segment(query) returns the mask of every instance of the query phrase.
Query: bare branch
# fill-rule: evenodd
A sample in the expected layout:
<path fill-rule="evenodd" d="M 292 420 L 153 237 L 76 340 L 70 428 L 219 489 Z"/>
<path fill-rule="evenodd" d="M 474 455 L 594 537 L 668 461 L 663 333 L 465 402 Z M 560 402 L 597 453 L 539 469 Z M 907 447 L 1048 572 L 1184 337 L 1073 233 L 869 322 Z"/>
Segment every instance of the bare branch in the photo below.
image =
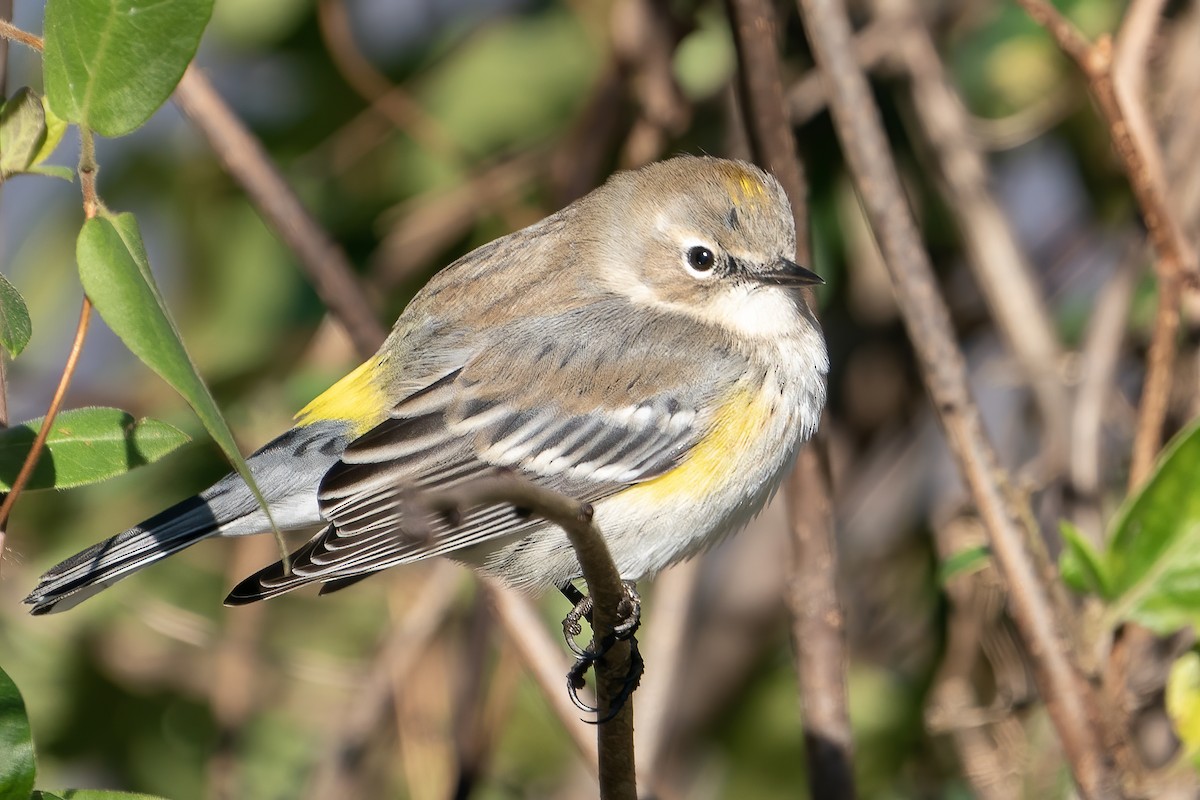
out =
<path fill-rule="evenodd" d="M 313 219 L 290 188 L 259 143 L 226 105 L 201 71 L 193 65 L 188 68 L 174 93 L 175 100 L 196 127 L 202 132 L 230 175 L 240 183 L 267 223 L 296 256 L 323 302 L 346 330 L 360 355 L 365 356 L 374 352 L 384 339 L 386 331 L 380 324 L 343 251 Z"/>
<path fill-rule="evenodd" d="M 1029 511 L 1016 504 L 1001 479 L 994 449 L 983 431 L 978 409 L 969 391 L 964 360 L 955 343 L 951 322 L 902 190 L 877 109 L 863 73 L 852 55 L 850 26 L 844 6 L 836 0 L 799 0 L 807 37 L 827 81 L 834 122 L 863 203 L 893 279 L 897 297 L 926 384 L 956 460 L 990 538 L 995 558 L 1009 589 L 1013 616 L 1030 651 L 1037 654 L 1035 669 L 1039 688 L 1082 794 L 1092 799 L 1118 797 L 1120 792 L 1096 714 L 1100 705 L 1077 665 L 1063 598 L 1053 595 L 1052 572 L 1037 532 L 1028 528 Z"/>

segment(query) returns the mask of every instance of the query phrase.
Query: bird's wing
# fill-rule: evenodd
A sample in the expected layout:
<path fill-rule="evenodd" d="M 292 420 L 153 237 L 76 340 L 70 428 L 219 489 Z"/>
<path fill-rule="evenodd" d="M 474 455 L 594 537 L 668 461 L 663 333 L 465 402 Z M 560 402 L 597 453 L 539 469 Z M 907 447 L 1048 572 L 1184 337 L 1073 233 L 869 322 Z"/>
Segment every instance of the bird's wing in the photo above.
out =
<path fill-rule="evenodd" d="M 715 401 L 746 371 L 745 359 L 711 332 L 669 317 L 652 326 L 646 314 L 592 307 L 548 320 L 514 324 L 463 365 L 397 404 L 388 419 L 350 444 L 322 482 L 319 497 L 322 515 L 332 524 L 298 552 L 291 575 L 261 573 L 247 582 L 276 593 L 308 581 L 339 581 L 388 567 L 520 534 L 541 523 L 509 505 L 469 508 L 456 520 L 421 508 L 420 493 L 449 489 L 502 468 L 563 494 L 589 503 L 666 472 L 682 460 L 707 429 Z M 696 335 L 715 337 L 696 364 L 680 366 L 680 346 L 697 353 Z"/>

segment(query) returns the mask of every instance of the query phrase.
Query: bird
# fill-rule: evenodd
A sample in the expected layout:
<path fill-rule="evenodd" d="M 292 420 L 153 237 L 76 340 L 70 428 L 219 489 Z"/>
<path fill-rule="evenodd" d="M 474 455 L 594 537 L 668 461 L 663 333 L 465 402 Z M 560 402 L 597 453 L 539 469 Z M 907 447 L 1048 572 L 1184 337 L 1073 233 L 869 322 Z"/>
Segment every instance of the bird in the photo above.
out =
<path fill-rule="evenodd" d="M 742 528 L 775 493 L 802 445 L 816 430 L 824 405 L 829 364 L 823 333 L 801 290 L 824 281 L 795 262 L 795 225 L 787 196 L 776 178 L 750 163 L 684 154 L 613 175 L 601 186 L 541 221 L 484 245 L 444 267 L 413 297 L 376 353 L 302 409 L 292 427 L 248 457 L 247 464 L 279 530 L 320 529 L 284 562 L 272 563 L 234 587 L 225 603 L 239 606 L 313 583 L 329 594 L 391 567 L 443 555 L 522 590 L 565 589 L 581 572 L 564 532 L 525 510 L 503 503 L 467 508 L 453 518 L 413 503 L 412 498 L 502 471 L 590 505 L 623 581 L 645 579 Z M 203 539 L 270 532 L 272 523 L 243 479 L 233 472 L 198 494 L 48 569 L 25 600 L 34 615 L 71 608 L 110 585 Z"/>

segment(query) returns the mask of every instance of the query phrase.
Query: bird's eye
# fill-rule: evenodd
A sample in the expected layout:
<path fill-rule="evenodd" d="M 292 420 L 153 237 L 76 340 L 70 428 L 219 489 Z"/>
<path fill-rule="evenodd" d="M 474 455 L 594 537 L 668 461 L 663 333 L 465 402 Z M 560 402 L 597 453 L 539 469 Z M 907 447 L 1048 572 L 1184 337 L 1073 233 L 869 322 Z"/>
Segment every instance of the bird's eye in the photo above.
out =
<path fill-rule="evenodd" d="M 687 251 L 687 260 L 690 267 L 697 271 L 707 271 L 711 269 L 716 261 L 713 252 L 708 248 L 701 246 L 694 246 Z"/>

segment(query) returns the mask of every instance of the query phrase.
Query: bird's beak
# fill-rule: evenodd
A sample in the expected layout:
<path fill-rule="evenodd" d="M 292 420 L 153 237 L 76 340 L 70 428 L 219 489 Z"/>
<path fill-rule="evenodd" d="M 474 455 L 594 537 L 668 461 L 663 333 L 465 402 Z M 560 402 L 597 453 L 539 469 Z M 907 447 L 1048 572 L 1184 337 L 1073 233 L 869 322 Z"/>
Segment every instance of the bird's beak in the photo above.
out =
<path fill-rule="evenodd" d="M 819 275 L 783 257 L 776 265 L 774 269 L 766 271 L 751 273 L 754 279 L 764 284 L 788 287 L 799 287 L 824 284 L 825 282 Z"/>

